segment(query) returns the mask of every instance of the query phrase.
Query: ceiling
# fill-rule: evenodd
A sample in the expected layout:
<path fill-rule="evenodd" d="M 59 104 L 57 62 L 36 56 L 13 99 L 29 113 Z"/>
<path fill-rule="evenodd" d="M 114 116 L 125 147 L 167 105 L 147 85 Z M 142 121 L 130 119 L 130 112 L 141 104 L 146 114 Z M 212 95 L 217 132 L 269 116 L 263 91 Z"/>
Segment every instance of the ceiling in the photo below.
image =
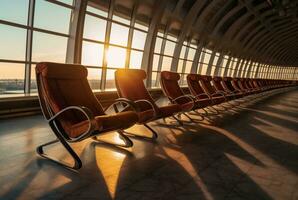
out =
<path fill-rule="evenodd" d="M 111 0 L 114 8 L 114 12 L 131 18 L 132 13 L 136 13 L 136 20 L 143 23 L 150 24 L 155 15 L 161 12 L 157 28 L 175 36 L 180 40 L 184 40 L 188 39 L 196 42 L 203 43 L 207 48 L 233 56 L 252 60 L 272 65 L 287 66 L 298 66 L 298 0 Z M 91 0 L 95 3 L 103 8 L 108 9 L 110 5 L 110 0 Z"/>

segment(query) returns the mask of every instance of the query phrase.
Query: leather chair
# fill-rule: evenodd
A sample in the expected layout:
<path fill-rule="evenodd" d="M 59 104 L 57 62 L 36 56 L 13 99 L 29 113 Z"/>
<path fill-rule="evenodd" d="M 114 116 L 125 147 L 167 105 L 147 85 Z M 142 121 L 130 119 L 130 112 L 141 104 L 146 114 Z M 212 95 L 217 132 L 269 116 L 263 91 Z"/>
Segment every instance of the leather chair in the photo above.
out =
<path fill-rule="evenodd" d="M 185 94 L 182 90 L 179 85 L 180 76 L 178 73 L 174 72 L 166 71 L 162 71 L 160 77 L 160 81 L 161 87 L 165 96 L 169 99 L 170 102 L 175 103 L 180 105 L 184 115 L 192 121 L 194 121 L 194 120 L 184 112 L 195 111 L 198 109 L 204 108 L 212 104 L 211 99 L 210 101 L 209 97 L 205 98 L 197 98 L 194 96 L 190 94 Z M 197 114 L 201 114 L 199 113 L 197 112 Z"/>
<path fill-rule="evenodd" d="M 222 103 L 228 101 L 228 99 L 225 95 L 224 93 L 217 91 L 216 90 L 211 84 L 212 78 L 211 76 L 203 75 L 201 75 L 199 79 L 199 81 L 205 93 L 206 93 L 213 98 L 217 98 L 218 103 Z"/>
<path fill-rule="evenodd" d="M 133 145 L 132 141 L 128 137 L 124 135 L 123 130 L 128 128 L 135 124 L 138 120 L 138 116 L 135 112 L 130 111 L 109 115 L 107 115 L 99 102 L 93 93 L 88 83 L 87 76 L 87 70 L 83 65 L 63 64 L 44 62 L 36 65 L 36 74 L 39 98 L 41 108 L 44 116 L 57 139 L 54 140 L 42 145 L 37 148 L 37 153 L 43 157 L 51 160 L 65 167 L 73 169 L 81 169 L 82 163 L 79 157 L 71 147 L 70 143 L 79 142 L 88 138 L 91 138 L 99 142 L 104 142 L 124 147 L 129 147 Z M 47 155 L 44 151 L 43 147 L 53 144 L 59 142 L 63 145 L 74 160 L 74 165 L 72 166 Z M 116 144 L 111 142 L 100 140 L 97 136 L 116 130 L 124 142 Z M 116 102 L 122 102 L 120 99 Z"/>
<path fill-rule="evenodd" d="M 153 134 L 152 139 L 154 139 L 157 137 L 157 133 L 146 123 L 156 120 L 169 117 L 173 117 L 176 120 L 182 125 L 181 121 L 178 120 L 174 115 L 179 113 L 182 111 L 180 106 L 177 104 L 172 104 L 164 106 L 158 106 L 155 102 L 146 88 L 144 82 L 147 76 L 145 70 L 135 69 L 119 69 L 115 71 L 115 81 L 118 94 L 121 99 L 126 101 L 132 104 L 135 104 L 138 109 L 137 112 L 139 119 L 138 124 L 141 124 L 148 128 Z"/>
<path fill-rule="evenodd" d="M 215 110 L 216 114 L 219 114 L 218 110 L 213 107 L 215 105 L 217 105 L 223 102 L 223 100 L 222 96 L 218 97 L 209 95 L 209 94 L 205 92 L 200 83 L 200 78 L 201 80 L 202 75 L 196 74 L 188 74 L 187 77 L 187 81 L 189 89 L 191 93 L 196 99 L 201 100 L 206 100 L 208 99 L 209 108 L 212 108 L 212 110 Z"/>
<path fill-rule="evenodd" d="M 212 80 L 213 85 L 217 92 L 218 91 L 223 93 L 227 96 L 231 98 L 228 99 L 236 100 L 234 99 L 240 98 L 243 96 L 240 94 L 234 93 L 230 91 L 225 89 L 222 84 L 223 80 L 223 78 L 221 77 L 213 77 Z"/>

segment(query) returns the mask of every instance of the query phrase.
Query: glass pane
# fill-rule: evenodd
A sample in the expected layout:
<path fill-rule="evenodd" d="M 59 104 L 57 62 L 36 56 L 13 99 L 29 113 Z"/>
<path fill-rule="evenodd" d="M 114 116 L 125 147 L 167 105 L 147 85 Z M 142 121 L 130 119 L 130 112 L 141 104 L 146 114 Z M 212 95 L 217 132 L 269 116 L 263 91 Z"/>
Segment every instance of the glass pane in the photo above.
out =
<path fill-rule="evenodd" d="M 90 66 L 102 66 L 103 60 L 104 49 L 104 45 L 90 42 L 85 42 L 84 40 L 82 50 L 82 64 Z"/>
<path fill-rule="evenodd" d="M 62 33 L 68 34 L 69 32 L 70 19 L 71 15 L 71 10 L 65 7 L 45 1 L 46 0 L 37 0 L 35 6 L 35 10 L 34 25 L 35 27 Z"/>
<path fill-rule="evenodd" d="M 152 72 L 151 83 L 151 87 L 157 87 L 155 86 L 156 84 L 157 76 L 157 72 Z"/>
<path fill-rule="evenodd" d="M 20 60 L 25 61 L 26 43 L 26 31 L 25 29 L 17 28 L 11 26 L 3 25 L 0 24 L 0 59 L 16 60 Z"/>
<path fill-rule="evenodd" d="M 90 85 L 91 89 L 99 90 L 100 89 L 101 75 L 102 71 L 101 69 L 93 68 L 87 68 L 88 70 L 88 81 Z"/>
<path fill-rule="evenodd" d="M 185 54 L 186 48 L 185 46 L 182 46 L 179 58 L 180 58 L 184 59 L 185 57 L 184 58 Z"/>
<path fill-rule="evenodd" d="M 167 40 L 166 42 L 164 54 L 166 55 L 173 56 L 176 43 L 172 42 Z"/>
<path fill-rule="evenodd" d="M 30 87 L 30 93 L 37 93 L 36 77 L 36 73 L 35 69 L 36 65 L 34 64 L 32 64 L 31 67 L 31 78 L 30 82 L 31 80 Z"/>
<path fill-rule="evenodd" d="M 138 49 L 143 50 L 144 48 L 145 43 L 147 34 L 143 32 L 136 30 L 134 30 L 133 35 L 132 44 L 132 48 L 134 48 Z"/>
<path fill-rule="evenodd" d="M 123 68 L 125 67 L 126 55 L 126 50 L 127 49 L 118 47 L 110 46 L 107 51 L 107 65 L 108 67 L 117 68 Z"/>
<path fill-rule="evenodd" d="M 215 56 L 212 64 L 214 66 L 216 66 L 217 62 L 219 58 L 218 56 Z"/>
<path fill-rule="evenodd" d="M 24 78 L 25 68 L 24 64 L 4 63 L 0 63 L 0 94 L 13 94 L 24 93 Z"/>
<path fill-rule="evenodd" d="M 195 56 L 195 52 L 197 51 L 193 50 L 195 49 L 189 48 L 188 55 L 187 59 L 193 61 Z"/>
<path fill-rule="evenodd" d="M 131 52 L 130 59 L 130 66 L 128 67 L 132 68 L 139 69 L 141 68 L 142 60 L 143 52 L 137 51 L 132 50 Z"/>
<path fill-rule="evenodd" d="M 169 36 L 168 34 L 166 38 L 170 40 L 176 41 L 178 39 L 170 35 Z"/>
<path fill-rule="evenodd" d="M 143 30 L 147 32 L 148 31 L 148 27 L 140 24 L 139 23 L 135 23 L 134 26 L 136 28 Z"/>
<path fill-rule="evenodd" d="M 201 73 L 202 75 L 206 75 L 207 70 L 208 66 L 207 64 L 203 64 L 202 67 Z"/>
<path fill-rule="evenodd" d="M 223 59 L 223 65 L 222 66 L 223 68 L 228 67 L 227 64 L 228 60 L 227 59 Z"/>
<path fill-rule="evenodd" d="M 86 15 L 85 18 L 84 32 L 84 36 L 82 37 L 89 39 L 100 41 L 104 41 L 105 39 L 106 25 L 106 21 L 89 15 Z"/>
<path fill-rule="evenodd" d="M 203 62 L 206 64 L 208 64 L 211 56 L 210 55 L 210 54 L 205 53 L 204 60 Z"/>
<path fill-rule="evenodd" d="M 184 60 L 179 59 L 177 72 L 180 73 L 182 73 Z"/>
<path fill-rule="evenodd" d="M 183 73 L 190 73 L 192 65 L 193 62 L 189 61 L 187 61 L 186 64 L 185 72 Z"/>
<path fill-rule="evenodd" d="M 163 58 L 162 67 L 162 71 L 170 71 L 171 70 L 171 66 L 172 58 L 164 56 Z"/>
<path fill-rule="evenodd" d="M 162 39 L 160 38 L 156 38 L 156 40 L 154 52 L 156 53 L 160 53 L 161 51 Z"/>
<path fill-rule="evenodd" d="M 17 0 L 1 0 L 0 12 L 0 19 L 3 20 L 17 23 L 22 24 L 27 24 L 28 12 L 29 4 L 29 0 L 21 0 L 23 1 Z"/>
<path fill-rule="evenodd" d="M 32 60 L 36 62 L 46 61 L 59 62 L 65 63 L 66 58 L 67 42 L 68 38 L 44 33 L 38 32 L 35 31 L 33 35 L 33 43 L 32 56 Z"/>
<path fill-rule="evenodd" d="M 109 70 L 107 70 L 106 81 L 106 87 L 104 88 L 108 89 L 112 89 L 115 88 L 115 82 L 114 78 L 115 74 L 114 76 L 116 70 L 107 69 Z"/>
<path fill-rule="evenodd" d="M 112 23 L 111 31 L 110 42 L 110 43 L 120 45 L 125 46 L 127 45 L 128 37 L 129 28 L 121 25 L 115 24 L 117 23 Z"/>
<path fill-rule="evenodd" d="M 108 13 L 107 12 L 93 7 L 88 5 L 87 7 L 87 11 L 95 14 L 100 16 L 107 17 L 108 15 Z"/>
<path fill-rule="evenodd" d="M 212 65 L 210 75 L 213 76 L 215 71 L 215 67 L 213 66 Z"/>
<path fill-rule="evenodd" d="M 158 55 L 154 55 L 153 60 L 153 65 L 152 69 L 153 71 L 157 71 L 158 69 L 158 65 L 160 56 Z"/>
<path fill-rule="evenodd" d="M 116 15 L 113 15 L 112 19 L 115 21 L 121 22 L 121 23 L 125 24 L 130 25 L 130 20 L 120 17 Z"/>

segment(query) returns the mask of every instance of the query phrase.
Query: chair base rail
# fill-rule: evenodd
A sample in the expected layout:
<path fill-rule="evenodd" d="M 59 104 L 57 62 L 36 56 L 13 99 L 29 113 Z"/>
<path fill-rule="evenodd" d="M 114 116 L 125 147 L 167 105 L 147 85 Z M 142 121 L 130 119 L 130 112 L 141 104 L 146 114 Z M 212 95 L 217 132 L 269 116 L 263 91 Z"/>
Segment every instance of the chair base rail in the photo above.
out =
<path fill-rule="evenodd" d="M 44 158 L 49 160 L 68 169 L 75 170 L 77 170 L 81 168 L 82 167 L 82 163 L 79 157 L 66 141 L 62 140 L 59 140 L 58 138 L 56 139 L 41 145 L 36 148 L 36 150 L 37 154 Z M 55 158 L 44 153 L 44 147 L 60 142 L 64 147 L 73 159 L 74 163 L 75 164 L 71 165 L 65 162 L 59 160 Z"/>

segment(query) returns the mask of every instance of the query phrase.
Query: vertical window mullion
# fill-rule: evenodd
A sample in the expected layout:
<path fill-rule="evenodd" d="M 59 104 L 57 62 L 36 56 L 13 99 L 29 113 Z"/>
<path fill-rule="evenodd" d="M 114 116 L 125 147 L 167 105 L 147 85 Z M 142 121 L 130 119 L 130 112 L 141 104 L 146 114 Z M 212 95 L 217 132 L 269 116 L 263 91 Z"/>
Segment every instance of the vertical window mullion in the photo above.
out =
<path fill-rule="evenodd" d="M 26 44 L 26 48 L 25 63 L 26 61 L 25 68 L 24 86 L 24 90 L 25 94 L 30 94 L 31 80 L 31 70 L 32 54 L 32 50 L 33 32 L 34 17 L 35 5 L 35 0 L 30 0 L 29 3 L 28 14 L 27 27 L 28 25 L 27 32 Z"/>
<path fill-rule="evenodd" d="M 100 88 L 102 90 L 104 90 L 106 86 L 107 67 L 107 50 L 109 47 L 110 37 L 111 31 L 112 19 L 114 7 L 114 0 L 111 0 L 110 2 L 108 15 L 106 27 L 105 38 L 103 58 L 102 70 L 102 74 Z"/>

